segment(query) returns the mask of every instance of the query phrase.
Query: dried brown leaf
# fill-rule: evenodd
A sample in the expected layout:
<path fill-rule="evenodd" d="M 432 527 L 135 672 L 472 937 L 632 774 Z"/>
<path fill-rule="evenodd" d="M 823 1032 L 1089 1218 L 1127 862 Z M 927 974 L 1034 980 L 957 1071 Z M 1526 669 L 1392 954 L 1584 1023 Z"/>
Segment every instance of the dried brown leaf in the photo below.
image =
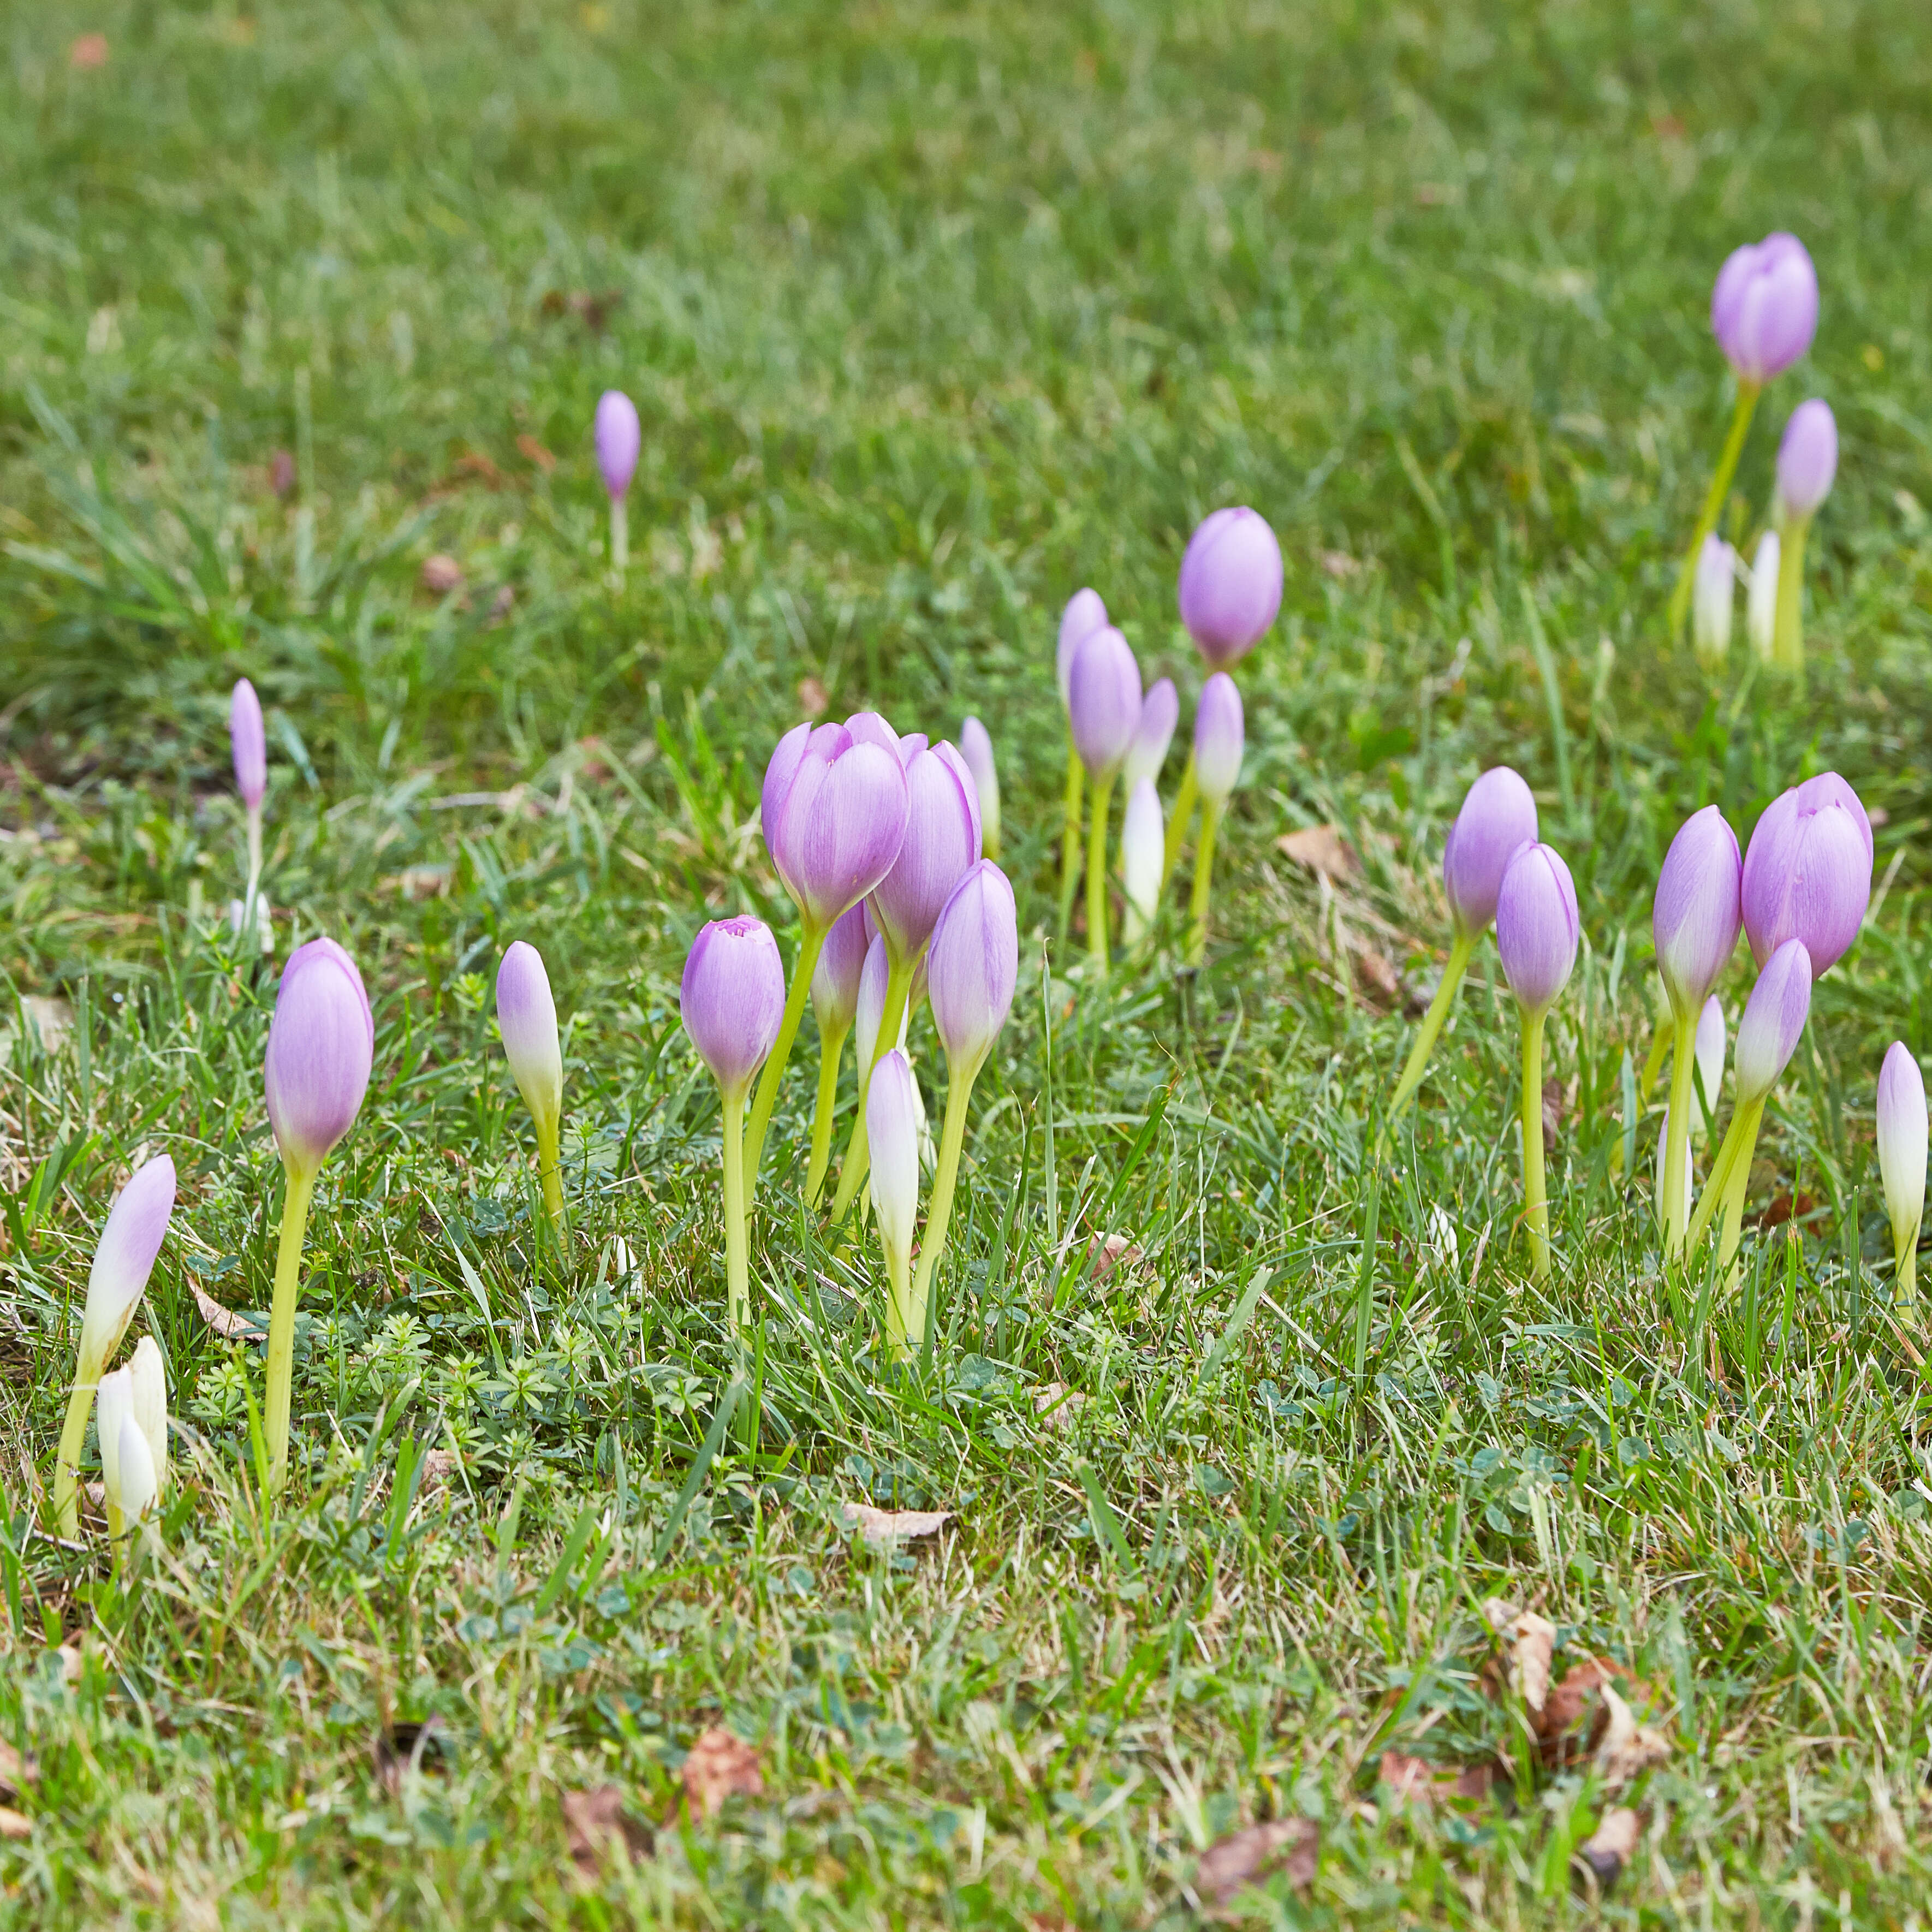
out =
<path fill-rule="evenodd" d="M 1667 1762 L 1670 1754 L 1669 1741 L 1655 1727 L 1639 1725 L 1630 1706 L 1607 1681 L 1601 1687 L 1601 1696 L 1609 1718 L 1594 1756 L 1594 1766 L 1606 1788 L 1614 1790 L 1634 1780 L 1643 1772 Z"/>
<path fill-rule="evenodd" d="M 427 558 L 422 566 L 420 580 L 424 590 L 436 596 L 446 596 L 460 587 L 464 573 L 456 559 L 440 552 Z"/>
<path fill-rule="evenodd" d="M 69 1000 L 57 996 L 28 994 L 22 997 L 20 1003 L 24 1017 L 38 1034 L 43 1050 L 50 1054 L 57 1053 L 65 1044 L 72 1030 L 75 1010 Z"/>
<path fill-rule="evenodd" d="M 371 1756 L 376 1780 L 392 1798 L 400 1796 L 407 1773 L 442 1773 L 448 1768 L 442 1738 L 445 1728 L 440 1717 L 434 1715 L 423 1722 L 406 1721 L 380 1730 L 371 1743 Z"/>
<path fill-rule="evenodd" d="M 593 1883 L 604 1862 L 626 1862 L 649 1855 L 653 1840 L 649 1828 L 624 1812 L 624 1794 L 618 1786 L 608 1784 L 585 1790 L 564 1792 L 560 1803 L 566 1828 L 568 1852 L 580 1882 Z"/>
<path fill-rule="evenodd" d="M 557 461 L 556 456 L 532 434 L 524 433 L 516 437 L 516 447 L 523 455 L 546 475 L 554 471 Z"/>
<path fill-rule="evenodd" d="M 1336 581 L 1346 581 L 1359 574 L 1363 567 L 1360 560 L 1346 552 L 1333 549 L 1323 549 L 1317 552 L 1318 560 L 1323 572 Z"/>
<path fill-rule="evenodd" d="M 1096 1236 L 1090 1244 L 1088 1262 L 1090 1276 L 1096 1280 L 1106 1276 L 1117 1267 L 1131 1268 L 1142 1258 L 1142 1250 L 1129 1236 L 1114 1232 Z"/>
<path fill-rule="evenodd" d="M 1619 1808 L 1606 1813 L 1593 1835 L 1580 1848 L 1576 1856 L 1581 1864 L 1592 1874 L 1600 1889 L 1607 1890 L 1616 1880 L 1634 1852 L 1639 1829 L 1638 1814 L 1628 1808 Z"/>
<path fill-rule="evenodd" d="M 1513 1606 L 1491 1598 L 1484 1604 L 1484 1614 L 1503 1642 L 1509 1689 L 1521 1698 L 1534 1716 L 1541 1715 L 1550 1694 L 1556 1632 L 1556 1626 L 1534 1611 L 1519 1612 Z"/>
<path fill-rule="evenodd" d="M 849 1502 L 841 1504 L 837 1517 L 842 1528 L 858 1532 L 869 1546 L 884 1548 L 896 1541 L 934 1534 L 952 1518 L 950 1511 L 882 1510 L 868 1504 Z"/>
<path fill-rule="evenodd" d="M 1323 825 L 1300 829 L 1281 836 L 1276 842 L 1278 848 L 1291 860 L 1328 878 L 1333 884 L 1345 883 L 1360 870 L 1358 857 L 1334 825 Z"/>
<path fill-rule="evenodd" d="M 212 1330 L 225 1339 L 265 1340 L 266 1329 L 243 1313 L 229 1310 L 208 1295 L 197 1282 L 190 1280 L 190 1287 L 196 1308 L 202 1319 Z"/>
<path fill-rule="evenodd" d="M 1393 1010 L 1402 1002 L 1402 988 L 1393 965 L 1385 956 L 1374 948 L 1364 948 L 1354 955 L 1354 973 L 1359 989 L 1370 1002 L 1385 1011 Z"/>
<path fill-rule="evenodd" d="M 19 1797 L 26 1786 L 37 1782 L 40 1774 L 36 1760 L 24 1757 L 13 1744 L 0 1740 L 0 1795 L 10 1798 Z"/>
<path fill-rule="evenodd" d="M 269 482 L 272 490 L 278 498 L 286 499 L 292 494 L 296 486 L 297 471 L 293 456 L 286 448 L 278 448 L 273 452 L 269 465 Z"/>
<path fill-rule="evenodd" d="M 703 1732 L 693 1744 L 684 1762 L 682 1774 L 687 1817 L 711 1820 L 717 1815 L 727 1797 L 736 1795 L 757 1797 L 764 1790 L 758 1750 L 722 1728 L 713 1727 Z"/>
<path fill-rule="evenodd" d="M 31 1836 L 32 1827 L 31 1820 L 19 1811 L 8 1807 L 0 1806 L 0 1838 L 14 1840 L 23 1840 Z"/>
<path fill-rule="evenodd" d="M 1204 1905 L 1223 1907 L 1244 1891 L 1259 1884 L 1279 1869 L 1295 1886 L 1306 1888 L 1313 1880 L 1318 1858 L 1319 1831 L 1312 1821 L 1297 1819 L 1256 1824 L 1221 1838 L 1202 1854 L 1196 1871 L 1195 1888 Z"/>
<path fill-rule="evenodd" d="M 800 709 L 807 718 L 815 718 L 821 716 L 830 706 L 830 697 L 821 682 L 814 676 L 808 676 L 799 681 L 796 690 L 797 700 Z"/>
<path fill-rule="evenodd" d="M 105 65 L 109 58 L 110 44 L 106 34 L 95 31 L 78 35 L 69 45 L 69 61 L 71 68 L 82 71 L 97 70 Z"/>
<path fill-rule="evenodd" d="M 1457 1769 L 1435 1766 L 1420 1759 L 1394 1750 L 1384 1752 L 1378 1768 L 1379 1778 L 1399 1798 L 1429 1807 L 1449 1799 L 1478 1799 L 1487 1795 L 1495 1779 L 1495 1768 L 1485 1762 Z"/>
<path fill-rule="evenodd" d="M 1070 1391 L 1064 1383 L 1055 1382 L 1041 1385 L 1033 1392 L 1032 1402 L 1036 1418 L 1044 1426 L 1059 1430 L 1071 1430 L 1088 1399 L 1082 1391 Z"/>

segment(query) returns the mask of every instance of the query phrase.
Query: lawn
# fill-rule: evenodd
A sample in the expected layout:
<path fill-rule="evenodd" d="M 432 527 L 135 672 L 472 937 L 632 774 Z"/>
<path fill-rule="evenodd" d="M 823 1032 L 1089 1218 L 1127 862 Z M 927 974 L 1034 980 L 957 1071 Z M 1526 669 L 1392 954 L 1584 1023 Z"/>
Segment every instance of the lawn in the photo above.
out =
<path fill-rule="evenodd" d="M 1922 1316 L 1898 1305 L 1874 1156 L 1874 1092 L 1888 1043 L 1932 1052 L 1932 28 L 1920 0 L 1613 6 L 1598 0 L 76 8 L 23 0 L 0 18 L 0 1925 L 1923 1925 L 1932 1714 L 1932 1354 Z M 874 1246 L 830 1252 L 800 1192 L 814 1056 L 808 1022 L 776 1121 L 752 1268 L 752 1387 L 720 1426 L 730 1383 L 716 1090 L 681 1029 L 678 974 L 706 920 L 753 912 L 791 946 L 793 916 L 758 834 L 758 785 L 772 743 L 808 710 L 954 736 L 970 711 L 990 728 L 1022 934 L 1020 992 L 976 1090 L 932 1348 L 908 1369 L 880 1348 Z M 1849 778 L 1878 821 L 1872 910 L 1834 970 L 1765 1126 L 1742 1286 L 1665 1268 L 1652 1200 L 1650 905 L 1659 862 L 1682 818 L 1715 802 L 1742 838 L 1788 784 L 1819 770 Z M 1175 611 L 1174 577 L 1195 524 L 1246 502 L 1274 525 L 1287 561 L 1281 618 L 1240 674 L 1248 757 L 1222 842 L 1204 968 L 1172 892 L 1154 945 L 1103 979 L 1054 933 L 1064 721 L 1051 665 L 1062 604 L 1095 586 L 1190 718 L 1202 670 Z M 1774 227 L 1817 261 L 1823 319 L 1810 355 L 1772 388 L 1724 526 L 1760 524 L 1789 410 L 1812 394 L 1836 410 L 1844 445 L 1812 543 L 1803 686 L 1754 667 L 1741 638 L 1714 683 L 1664 618 L 1727 416 L 1730 382 L 1708 326 L 1725 254 Z M 273 974 L 243 963 L 222 909 L 240 888 L 243 820 L 228 772 L 229 689 L 250 676 L 268 710 L 268 872 L 278 958 L 292 940 L 340 938 L 374 1004 L 375 1074 L 358 1123 L 326 1168 L 310 1230 L 295 1402 L 296 1473 L 279 1508 L 262 1503 L 251 1429 L 282 1172 L 262 1090 Z M 1486 943 L 1420 1103 L 1384 1138 L 1412 1012 L 1448 945 L 1442 836 L 1468 782 L 1507 761 L 1575 872 L 1584 941 L 1550 1025 L 1552 1277 L 1532 1277 L 1519 1219 L 1515 1014 Z M 96 1529 L 51 1533 L 55 1444 L 94 1244 L 116 1188 L 165 1151 L 181 1176 L 173 1227 L 134 1332 L 152 1334 L 179 1422 L 163 1547 L 124 1589 Z M 545 1238 L 526 1118 L 495 1036 L 491 988 L 503 946 L 542 948 L 566 1023 L 567 1244 Z M 1540 1750 L 1486 1602 L 1552 1624 L 1561 1683 L 1628 1671 L 1628 1700 L 1661 1742 L 1634 1784 L 1580 1749 Z M 597 397 L 635 399 L 644 453 L 629 500 L 632 565 L 620 581 L 588 437 Z M 1613 1805 L 1639 1834 L 1606 1887 L 1576 1855 Z M 868 1543 L 849 1507 L 950 1512 L 937 1534 Z M 936 1113 L 944 1062 L 928 1022 L 912 1038 Z M 1734 1021 L 1751 981 L 1742 948 L 1720 991 Z"/>

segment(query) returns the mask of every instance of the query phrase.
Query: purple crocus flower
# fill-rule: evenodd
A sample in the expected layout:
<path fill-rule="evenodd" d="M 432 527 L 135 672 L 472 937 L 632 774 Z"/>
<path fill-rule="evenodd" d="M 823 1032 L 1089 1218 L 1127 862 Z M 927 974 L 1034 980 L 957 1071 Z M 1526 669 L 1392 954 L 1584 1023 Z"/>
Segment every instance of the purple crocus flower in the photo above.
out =
<path fill-rule="evenodd" d="M 1214 807 L 1224 806 L 1239 779 L 1244 746 L 1244 712 L 1240 692 L 1231 676 L 1219 671 L 1207 681 L 1197 704 L 1193 743 L 1197 787 L 1202 798 Z"/>
<path fill-rule="evenodd" d="M 982 856 L 998 858 L 1000 830 L 1000 801 L 996 762 L 989 733 L 979 717 L 968 715 L 962 723 L 960 750 L 974 780 L 981 814 Z"/>
<path fill-rule="evenodd" d="M 1781 440 L 1777 460 L 1778 494 L 1787 520 L 1807 519 L 1814 514 L 1828 494 L 1834 478 L 1839 449 L 1834 417 L 1828 404 L 1815 397 L 1802 403 L 1792 412 Z"/>
<path fill-rule="evenodd" d="M 262 803 L 267 782 L 265 728 L 259 699 L 252 684 L 245 676 L 236 682 L 231 698 L 230 726 L 232 761 L 238 791 L 250 812 L 258 810 Z"/>
<path fill-rule="evenodd" d="M 1142 779 L 1157 780 L 1178 724 L 1180 700 L 1172 679 L 1163 677 L 1147 689 L 1143 698 L 1139 718 L 1121 769 L 1120 782 L 1130 796 Z"/>
<path fill-rule="evenodd" d="M 895 1274 L 903 1272 L 910 1256 L 918 1208 L 920 1112 L 909 1060 L 896 1046 L 887 1051 L 872 1070 L 865 1105 L 871 1158 L 871 1187 L 880 1238 Z"/>
<path fill-rule="evenodd" d="M 641 440 L 639 417 L 634 404 L 625 392 L 614 389 L 603 392 L 596 406 L 593 424 L 593 440 L 597 462 L 608 494 L 614 502 L 622 499 L 630 486 L 639 458 Z"/>
<path fill-rule="evenodd" d="M 1741 896 L 1742 868 L 1736 836 L 1715 804 L 1692 814 L 1672 840 L 1660 874 L 1653 908 L 1653 937 L 1658 965 L 1675 1015 L 1684 1024 L 1700 1013 L 1734 950 L 1742 919 Z"/>
<path fill-rule="evenodd" d="M 1064 608 L 1059 626 L 1056 655 L 1057 677 L 1063 705 L 1071 706 L 1070 682 L 1073 658 L 1080 645 L 1094 632 L 1107 625 L 1108 620 L 1106 606 L 1096 592 L 1084 586 L 1075 592 Z"/>
<path fill-rule="evenodd" d="M 1520 1006 L 1532 1015 L 1544 1012 L 1561 993 L 1571 974 L 1580 943 L 1580 923 L 1576 896 L 1569 868 L 1559 854 L 1547 844 L 1538 843 L 1520 849 L 1504 869 L 1496 905 L 1496 940 L 1506 978 Z"/>
<path fill-rule="evenodd" d="M 927 959 L 928 994 L 935 1024 L 956 1078 L 976 1072 L 1006 1022 L 1014 997 L 1018 971 L 1018 939 L 1016 903 L 1012 886 L 1002 871 L 990 861 L 981 860 L 958 881 L 934 922 Z"/>
<path fill-rule="evenodd" d="M 1106 625 L 1088 634 L 1075 653 L 1070 677 L 1069 712 L 1074 744 L 1088 774 L 1096 779 L 1116 773 L 1130 749 L 1140 720 L 1143 696 L 1138 667 L 1130 646 L 1118 628 Z"/>
<path fill-rule="evenodd" d="M 1903 1042 L 1894 1042 L 1886 1053 L 1877 1084 L 1876 1114 L 1876 1146 L 1888 1214 L 1901 1263 L 1900 1280 L 1910 1292 L 1904 1260 L 1916 1247 L 1924 1211 L 1928 1145 L 1928 1103 L 1923 1076 L 1916 1059 Z"/>
<path fill-rule="evenodd" d="M 859 999 L 860 980 L 870 940 L 863 903 L 850 908 L 830 928 L 812 975 L 812 995 L 814 1013 L 822 1036 L 842 1039 L 854 1023 Z"/>
<path fill-rule="evenodd" d="M 500 965 L 496 990 L 497 1018 L 506 1058 L 519 1090 L 534 1117 L 553 1120 L 561 1109 L 562 1067 L 556 1011 L 544 964 L 538 951 L 527 942 L 518 940 L 506 951 Z"/>
<path fill-rule="evenodd" d="M 1874 847 L 1870 821 L 1854 790 L 1835 772 L 1825 772 L 1784 792 L 1766 808 L 1754 830 L 1742 866 L 1742 916 L 1754 958 L 1762 967 L 1786 939 L 1803 940 L 1814 975 L 1821 976 L 1845 953 L 1857 936 L 1869 902 Z"/>
<path fill-rule="evenodd" d="M 741 1099 L 777 1038 L 785 999 L 784 972 L 777 944 L 769 927 L 754 916 L 742 915 L 709 923 L 700 930 L 687 957 L 681 982 L 680 1012 L 687 1032 L 728 1101 Z"/>
<path fill-rule="evenodd" d="M 904 776 L 909 806 L 904 839 L 894 862 L 870 893 L 868 903 L 894 958 L 910 962 L 925 947 L 939 913 L 960 878 L 978 860 L 982 832 L 970 774 L 952 746 L 916 749 L 906 764 Z"/>
<path fill-rule="evenodd" d="M 1196 530 L 1184 553 L 1178 577 L 1178 598 L 1181 621 L 1211 669 L 1226 670 L 1248 652 L 1271 626 L 1278 613 L 1283 589 L 1283 565 L 1279 544 L 1271 527 L 1258 513 L 1244 506 L 1215 510 Z"/>
<path fill-rule="evenodd" d="M 1528 784 L 1514 769 L 1501 766 L 1486 770 L 1472 784 L 1445 842 L 1442 879 L 1458 937 L 1473 942 L 1494 920 L 1502 877 L 1510 861 L 1520 848 L 1538 842 L 1538 820 L 1534 800 Z"/>
<path fill-rule="evenodd" d="M 76 1379 L 92 1383 L 118 1348 L 147 1284 L 168 1228 L 176 1194 L 176 1172 L 171 1158 L 164 1154 L 151 1158 L 131 1176 L 115 1202 L 98 1241 L 88 1279 L 78 1352 L 82 1372 Z"/>
<path fill-rule="evenodd" d="M 857 737 L 848 725 L 797 725 L 782 738 L 770 763 L 761 793 L 760 820 L 774 866 L 808 926 L 822 932 L 874 888 L 893 867 L 907 832 L 908 788 L 894 749 Z"/>
<path fill-rule="evenodd" d="M 1803 356 L 1814 338 L 1818 320 L 1820 293 L 1815 269 L 1804 246 L 1791 234 L 1774 231 L 1760 243 L 1740 247 L 1727 258 L 1714 285 L 1711 313 L 1712 329 L 1720 348 L 1742 380 L 1759 384 L 1769 381 Z"/>
<path fill-rule="evenodd" d="M 1794 938 L 1785 940 L 1772 954 L 1759 974 L 1738 1029 L 1733 1058 L 1738 1105 L 1742 1108 L 1766 1097 L 1775 1085 L 1796 1048 L 1808 1018 L 1813 980 L 1812 962 L 1802 940 Z"/>
<path fill-rule="evenodd" d="M 334 940 L 323 937 L 307 943 L 291 955 L 280 978 L 265 1055 L 265 1085 L 269 1119 L 284 1163 L 291 1173 L 310 1178 L 353 1123 L 366 1091 L 373 1064 L 374 1028 L 371 1008 L 359 974 L 349 954 Z"/>

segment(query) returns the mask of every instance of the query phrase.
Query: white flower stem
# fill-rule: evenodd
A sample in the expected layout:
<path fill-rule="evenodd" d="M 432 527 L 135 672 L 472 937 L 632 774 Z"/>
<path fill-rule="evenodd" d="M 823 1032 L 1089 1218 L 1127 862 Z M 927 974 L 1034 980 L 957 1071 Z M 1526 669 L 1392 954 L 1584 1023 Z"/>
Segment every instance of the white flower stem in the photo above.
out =
<path fill-rule="evenodd" d="M 610 508 L 610 556 L 613 571 L 621 579 L 628 569 L 628 552 L 627 503 L 623 496 L 613 496 Z"/>
<path fill-rule="evenodd" d="M 1780 668 L 1800 674 L 1804 669 L 1803 593 L 1804 559 L 1810 517 L 1790 518 L 1780 533 L 1772 661 Z"/>
<path fill-rule="evenodd" d="M 896 1045 L 916 962 L 912 960 L 890 964 L 884 1002 L 872 1062 L 859 1066 L 859 1099 L 856 1114 L 842 1166 L 841 1178 L 830 1213 L 834 1224 L 842 1220 L 857 1196 L 869 1170 L 869 1147 L 866 1108 L 873 1065 Z"/>

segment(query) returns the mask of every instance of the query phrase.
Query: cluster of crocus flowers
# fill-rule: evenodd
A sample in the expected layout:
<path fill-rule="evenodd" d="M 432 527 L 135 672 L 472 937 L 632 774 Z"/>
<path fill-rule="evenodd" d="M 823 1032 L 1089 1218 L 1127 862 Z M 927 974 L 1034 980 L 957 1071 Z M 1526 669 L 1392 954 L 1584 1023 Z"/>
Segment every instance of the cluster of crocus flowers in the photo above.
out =
<path fill-rule="evenodd" d="M 898 1045 L 889 1046 L 875 1066 L 866 1107 L 873 1160 L 871 1190 L 890 1289 L 886 1327 L 888 1350 L 901 1358 L 916 1352 L 926 1338 L 933 1279 L 944 1250 L 964 1144 L 972 1088 L 1010 1014 L 1018 972 L 1017 918 L 1012 886 L 998 867 L 983 860 L 959 881 L 934 924 L 928 956 L 927 988 L 932 1018 L 947 1061 L 947 1099 L 926 1234 L 915 1270 L 910 1264 L 919 1176 L 917 1094 L 908 1057 Z"/>
<path fill-rule="evenodd" d="M 145 1290 L 168 1228 L 176 1196 L 176 1175 L 172 1160 L 164 1154 L 149 1160 L 133 1174 L 113 1205 L 98 1242 L 88 1280 L 77 1348 L 74 1382 L 56 1456 L 52 1496 L 54 1516 L 61 1534 L 72 1538 L 78 1532 L 77 1489 L 80 1460 L 88 1419 L 107 1364 L 118 1350 Z M 121 1433 L 118 1414 L 111 1430 L 117 1451 Z M 104 1410 L 102 1440 L 106 1454 L 109 1418 Z"/>
<path fill-rule="evenodd" d="M 1495 920 L 1504 872 L 1519 850 L 1538 842 L 1539 830 L 1536 803 L 1527 782 L 1510 766 L 1496 766 L 1484 772 L 1471 785 L 1445 842 L 1442 876 L 1452 920 L 1452 945 L 1439 984 L 1418 1028 L 1390 1104 L 1391 1118 L 1400 1114 L 1419 1088 L 1431 1054 L 1478 944 Z"/>
<path fill-rule="evenodd" d="M 334 940 L 325 938 L 308 942 L 292 954 L 282 973 L 266 1049 L 264 1075 L 267 1111 L 284 1166 L 286 1186 L 267 1345 L 264 1425 L 271 1496 L 279 1496 L 286 1481 L 295 1328 L 302 1245 L 315 1183 L 326 1157 L 352 1125 L 366 1092 L 373 1066 L 374 1030 L 370 1005 L 359 973 L 350 955 Z"/>
<path fill-rule="evenodd" d="M 626 393 L 613 388 L 601 394 L 593 417 L 593 443 L 596 458 L 609 502 L 610 556 L 613 574 L 620 579 L 627 571 L 628 555 L 627 495 L 642 448 L 640 423 L 636 407 Z"/>
<path fill-rule="evenodd" d="M 1520 848 L 1504 868 L 1496 904 L 1496 943 L 1506 978 L 1520 1008 L 1522 1040 L 1521 1135 L 1526 1228 L 1534 1275 L 1544 1279 L 1550 1267 L 1543 1119 L 1542 1048 L 1546 1014 L 1570 980 L 1580 942 L 1580 920 L 1575 887 L 1566 863 L 1553 848 L 1539 842 Z"/>
<path fill-rule="evenodd" d="M 1673 636 L 1682 636 L 1706 539 L 1718 525 L 1759 399 L 1766 384 L 1798 360 L 1810 347 L 1819 322 L 1820 293 L 1815 269 L 1804 244 L 1789 233 L 1773 232 L 1760 243 L 1738 248 L 1726 260 L 1714 285 L 1711 308 L 1712 333 L 1736 378 L 1737 394 L 1730 427 L 1691 538 L 1671 603 L 1669 620 Z"/>

